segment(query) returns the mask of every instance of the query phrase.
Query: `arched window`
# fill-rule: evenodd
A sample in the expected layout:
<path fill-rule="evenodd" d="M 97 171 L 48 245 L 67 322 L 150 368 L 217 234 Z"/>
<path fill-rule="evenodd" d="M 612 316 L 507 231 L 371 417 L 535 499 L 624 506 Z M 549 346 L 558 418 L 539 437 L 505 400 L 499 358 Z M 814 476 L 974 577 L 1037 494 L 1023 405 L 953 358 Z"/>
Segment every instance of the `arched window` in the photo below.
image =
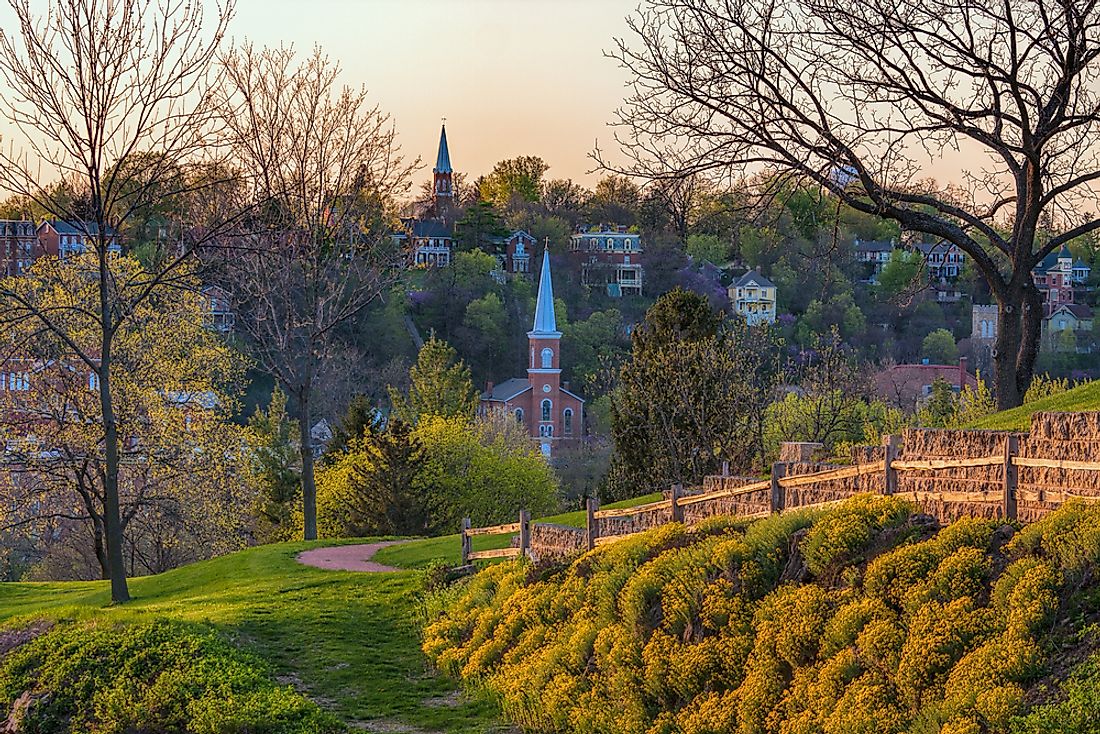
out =
<path fill-rule="evenodd" d="M 573 409 L 568 408 L 563 411 L 563 433 L 567 436 L 571 436 L 573 432 Z"/>
<path fill-rule="evenodd" d="M 550 421 L 551 419 L 552 402 L 548 399 L 544 399 L 541 404 L 541 421 Z"/>
<path fill-rule="evenodd" d="M 550 348 L 544 348 L 541 353 L 541 367 L 544 369 L 551 369 L 553 364 L 553 350 Z"/>
<path fill-rule="evenodd" d="M 540 425 L 540 436 L 545 437 L 553 437 L 553 425 Z"/>
<path fill-rule="evenodd" d="M 517 408 L 514 413 L 515 419 L 517 422 L 522 424 L 524 416 L 522 408 Z"/>

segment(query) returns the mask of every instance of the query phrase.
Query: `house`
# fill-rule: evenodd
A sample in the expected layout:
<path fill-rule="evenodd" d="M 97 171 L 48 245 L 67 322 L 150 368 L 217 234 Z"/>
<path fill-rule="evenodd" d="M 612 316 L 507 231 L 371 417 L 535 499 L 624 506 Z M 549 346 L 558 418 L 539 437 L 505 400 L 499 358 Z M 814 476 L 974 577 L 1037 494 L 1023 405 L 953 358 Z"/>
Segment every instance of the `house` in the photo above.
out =
<path fill-rule="evenodd" d="M 1042 323 L 1043 338 L 1042 343 L 1044 348 L 1051 351 L 1074 350 L 1080 353 L 1091 353 L 1093 348 L 1094 313 L 1086 304 L 1060 304 Z"/>
<path fill-rule="evenodd" d="M 938 379 L 945 380 L 958 394 L 965 386 L 975 390 L 978 386 L 977 379 L 967 372 L 967 358 L 960 358 L 958 365 L 908 364 L 893 365 L 879 372 L 874 378 L 874 383 L 876 395 L 894 406 L 903 410 L 912 411 L 919 407 L 933 392 L 933 383 Z"/>
<path fill-rule="evenodd" d="M 1089 279 L 1091 272 L 1091 267 L 1079 259 L 1073 263 L 1071 273 L 1071 280 L 1076 285 L 1084 285 Z"/>
<path fill-rule="evenodd" d="M 966 256 L 957 245 L 944 241 L 933 243 L 917 242 L 913 244 L 913 249 L 922 254 L 930 277 L 934 279 L 953 279 L 958 277 L 961 273 Z"/>
<path fill-rule="evenodd" d="M 1048 318 L 1062 305 L 1073 304 L 1075 300 L 1074 285 L 1075 261 L 1067 246 L 1063 246 L 1058 253 L 1050 253 L 1034 266 L 1031 272 L 1034 283 L 1041 293 L 1044 309 L 1044 318 Z M 1084 275 L 1086 281 L 1090 270 L 1081 262 L 1082 267 L 1077 270 Z"/>
<path fill-rule="evenodd" d="M 626 227 L 600 225 L 599 227 L 579 228 L 571 237 L 570 248 L 581 260 L 582 283 L 587 286 L 606 288 L 609 295 L 618 296 L 629 294 L 641 295 L 644 277 L 641 255 L 643 251 L 640 235 L 628 231 Z"/>
<path fill-rule="evenodd" d="M 531 254 L 534 250 L 536 242 L 533 236 L 522 230 L 518 230 L 511 233 L 503 242 L 503 255 L 498 256 L 501 261 L 501 267 L 503 271 L 513 274 L 527 274 L 531 272 Z"/>
<path fill-rule="evenodd" d="M 226 335 L 232 331 L 235 323 L 235 313 L 233 309 L 230 294 L 224 289 L 216 285 L 206 285 L 201 290 L 201 295 L 203 299 L 203 316 L 205 326 Z"/>
<path fill-rule="evenodd" d="M 22 274 L 32 265 L 37 255 L 39 242 L 34 223 L 29 220 L 0 220 L 0 275 L 7 276 L 14 276 Z"/>
<path fill-rule="evenodd" d="M 69 222 L 61 220 L 46 220 L 37 228 L 37 236 L 41 254 L 53 256 L 63 260 L 71 256 L 93 251 L 100 240 L 99 228 L 95 222 L 86 221 L 78 222 Z M 118 255 L 121 251 L 117 231 L 107 227 L 103 237 L 109 253 Z"/>
<path fill-rule="evenodd" d="M 410 265 L 418 268 L 447 267 L 452 261 L 454 245 L 453 228 L 455 216 L 453 172 L 451 165 L 445 125 L 441 129 L 436 165 L 433 170 L 432 197 L 431 204 L 423 217 L 403 218 L 401 230 L 393 234 L 393 241 L 408 248 Z"/>
<path fill-rule="evenodd" d="M 895 239 L 865 241 L 857 238 L 854 243 L 854 255 L 856 262 L 863 265 L 868 280 L 874 282 L 890 260 L 893 252 L 897 247 Z"/>
<path fill-rule="evenodd" d="M 753 269 L 734 281 L 727 290 L 729 299 L 733 306 L 734 312 L 744 317 L 749 325 L 755 325 L 763 323 L 774 323 L 776 319 L 776 304 L 777 290 L 776 285 Z"/>
<path fill-rule="evenodd" d="M 496 385 L 490 383 L 480 396 L 478 413 L 485 415 L 500 413 L 512 416 L 527 428 L 528 435 L 536 442 L 545 457 L 553 456 L 554 446 L 578 441 L 583 433 L 583 414 L 584 400 L 569 390 L 569 384 L 560 382 L 560 344 L 561 334 L 556 327 L 551 270 L 548 250 L 544 250 L 533 327 L 528 333 L 529 343 L 529 360 L 526 378 L 512 378 Z"/>

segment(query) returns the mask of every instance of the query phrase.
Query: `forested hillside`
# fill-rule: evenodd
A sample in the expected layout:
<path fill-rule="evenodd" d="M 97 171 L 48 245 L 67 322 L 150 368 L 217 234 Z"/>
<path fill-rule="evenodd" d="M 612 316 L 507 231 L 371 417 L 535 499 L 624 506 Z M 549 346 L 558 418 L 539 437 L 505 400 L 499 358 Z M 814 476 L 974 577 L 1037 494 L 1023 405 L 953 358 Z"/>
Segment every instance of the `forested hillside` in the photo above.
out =
<path fill-rule="evenodd" d="M 592 551 L 564 568 L 510 563 L 490 567 L 448 593 L 441 613 L 427 628 L 424 649 L 440 667 L 499 695 L 507 715 L 530 731 L 650 734 L 790 734 L 1046 732 L 1096 732 L 1100 682 L 1095 648 L 1100 596 L 1095 570 L 1100 554 L 1100 508 L 1071 503 L 1040 522 L 1023 528 L 970 518 L 941 529 L 901 500 L 866 496 L 824 512 L 792 512 L 749 523 L 719 517 L 689 530 L 675 524 Z"/>

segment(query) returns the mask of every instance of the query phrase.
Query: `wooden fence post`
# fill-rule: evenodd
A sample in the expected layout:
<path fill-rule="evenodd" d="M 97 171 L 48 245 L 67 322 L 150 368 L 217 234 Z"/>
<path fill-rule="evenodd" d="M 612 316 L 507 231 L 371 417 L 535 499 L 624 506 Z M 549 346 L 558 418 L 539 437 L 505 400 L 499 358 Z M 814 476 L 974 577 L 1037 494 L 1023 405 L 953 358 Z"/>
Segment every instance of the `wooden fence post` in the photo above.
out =
<path fill-rule="evenodd" d="M 471 551 L 471 538 L 467 532 L 471 527 L 471 521 L 469 517 L 465 517 L 462 521 L 461 526 L 461 565 L 465 566 L 469 564 L 469 555 Z"/>
<path fill-rule="evenodd" d="M 683 485 L 678 483 L 672 485 L 670 495 L 672 522 L 683 522 L 683 509 L 679 503 L 683 490 Z"/>
<path fill-rule="evenodd" d="M 1003 504 L 1004 515 L 1007 520 L 1017 520 L 1017 501 L 1018 469 L 1012 462 L 1018 451 L 1018 437 L 1014 434 L 1005 435 L 1004 450 L 1003 488 L 1004 493 Z"/>
<path fill-rule="evenodd" d="M 730 474 L 730 465 L 728 460 L 723 460 L 721 467 L 721 477 L 728 477 Z"/>
<path fill-rule="evenodd" d="M 519 513 L 519 519 L 520 529 L 519 533 L 520 555 L 522 557 L 528 556 L 530 549 L 530 513 L 525 509 L 521 509 Z"/>
<path fill-rule="evenodd" d="M 898 477 L 897 470 L 893 468 L 893 462 L 897 459 L 899 435 L 888 435 L 883 437 L 885 481 L 884 490 L 884 495 L 892 495 L 897 493 L 898 485 Z"/>
<path fill-rule="evenodd" d="M 785 505 L 785 494 L 784 489 L 780 483 L 781 478 L 785 476 L 786 472 L 786 464 L 781 462 L 777 462 L 772 465 L 771 476 L 770 511 L 774 513 L 782 511 Z"/>
<path fill-rule="evenodd" d="M 586 501 L 586 537 L 588 550 L 592 550 L 595 546 L 595 540 L 599 537 L 598 520 L 595 515 L 599 508 L 599 500 L 595 498 L 588 498 Z"/>

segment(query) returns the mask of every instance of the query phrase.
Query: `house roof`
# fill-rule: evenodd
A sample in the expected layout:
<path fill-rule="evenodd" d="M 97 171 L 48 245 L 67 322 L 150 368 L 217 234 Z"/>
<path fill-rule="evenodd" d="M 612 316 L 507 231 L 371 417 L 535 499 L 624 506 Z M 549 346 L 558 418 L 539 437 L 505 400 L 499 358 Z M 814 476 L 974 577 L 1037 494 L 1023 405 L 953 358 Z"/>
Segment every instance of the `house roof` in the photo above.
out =
<path fill-rule="evenodd" d="M 530 381 L 525 378 L 512 378 L 493 386 L 491 392 L 487 390 L 481 393 L 480 399 L 504 402 L 513 398 L 531 389 Z"/>
<path fill-rule="evenodd" d="M 448 173 L 452 172 L 446 135 L 445 125 L 442 125 L 436 166 L 435 170 L 440 173 Z"/>
<path fill-rule="evenodd" d="M 524 239 L 534 240 L 534 237 L 524 230 L 515 230 L 508 235 L 508 239 L 519 237 L 526 238 Z"/>
<path fill-rule="evenodd" d="M 954 244 L 942 240 L 934 243 L 918 242 L 913 245 L 914 248 L 926 255 L 939 250 L 947 251 L 954 247 Z"/>
<path fill-rule="evenodd" d="M 1086 263 L 1079 259 L 1078 259 L 1073 263 L 1072 268 L 1075 270 L 1082 269 L 1091 270 L 1091 267 Z"/>
<path fill-rule="evenodd" d="M 1052 252 L 1047 254 L 1034 268 L 1038 271 L 1046 271 L 1057 268 L 1059 260 L 1064 258 L 1072 260 L 1072 255 L 1067 246 L 1063 245 L 1061 249 L 1056 253 Z"/>
<path fill-rule="evenodd" d="M 763 276 L 755 270 L 751 270 L 733 282 L 735 287 L 743 287 L 751 285 L 756 285 L 760 287 L 775 287 L 774 283 Z"/>
<path fill-rule="evenodd" d="M 894 240 L 879 240 L 867 241 L 857 240 L 855 244 L 855 250 L 862 252 L 892 252 L 896 247 Z"/>
<path fill-rule="evenodd" d="M 452 238 L 452 234 L 445 224 L 441 221 L 433 219 L 416 219 L 411 221 L 410 226 L 411 233 L 415 237 L 419 237 Z"/>
<path fill-rule="evenodd" d="M 1093 318 L 1093 312 L 1091 308 L 1084 304 L 1063 304 L 1054 310 L 1049 318 L 1053 318 L 1058 313 L 1064 311 L 1069 313 L 1078 319 L 1089 319 Z"/>
<path fill-rule="evenodd" d="M 554 337 L 560 337 L 561 333 L 557 331 L 554 309 L 554 299 L 549 254 L 548 249 L 544 249 L 542 266 L 533 327 L 530 335 Z"/>
<path fill-rule="evenodd" d="M 48 224 L 56 231 L 60 234 L 88 236 L 95 236 L 99 233 L 98 225 L 94 222 L 88 221 L 82 222 L 79 226 L 63 220 L 48 220 L 43 224 Z M 106 231 L 107 236 L 114 236 L 116 233 L 113 228 L 107 226 Z"/>

